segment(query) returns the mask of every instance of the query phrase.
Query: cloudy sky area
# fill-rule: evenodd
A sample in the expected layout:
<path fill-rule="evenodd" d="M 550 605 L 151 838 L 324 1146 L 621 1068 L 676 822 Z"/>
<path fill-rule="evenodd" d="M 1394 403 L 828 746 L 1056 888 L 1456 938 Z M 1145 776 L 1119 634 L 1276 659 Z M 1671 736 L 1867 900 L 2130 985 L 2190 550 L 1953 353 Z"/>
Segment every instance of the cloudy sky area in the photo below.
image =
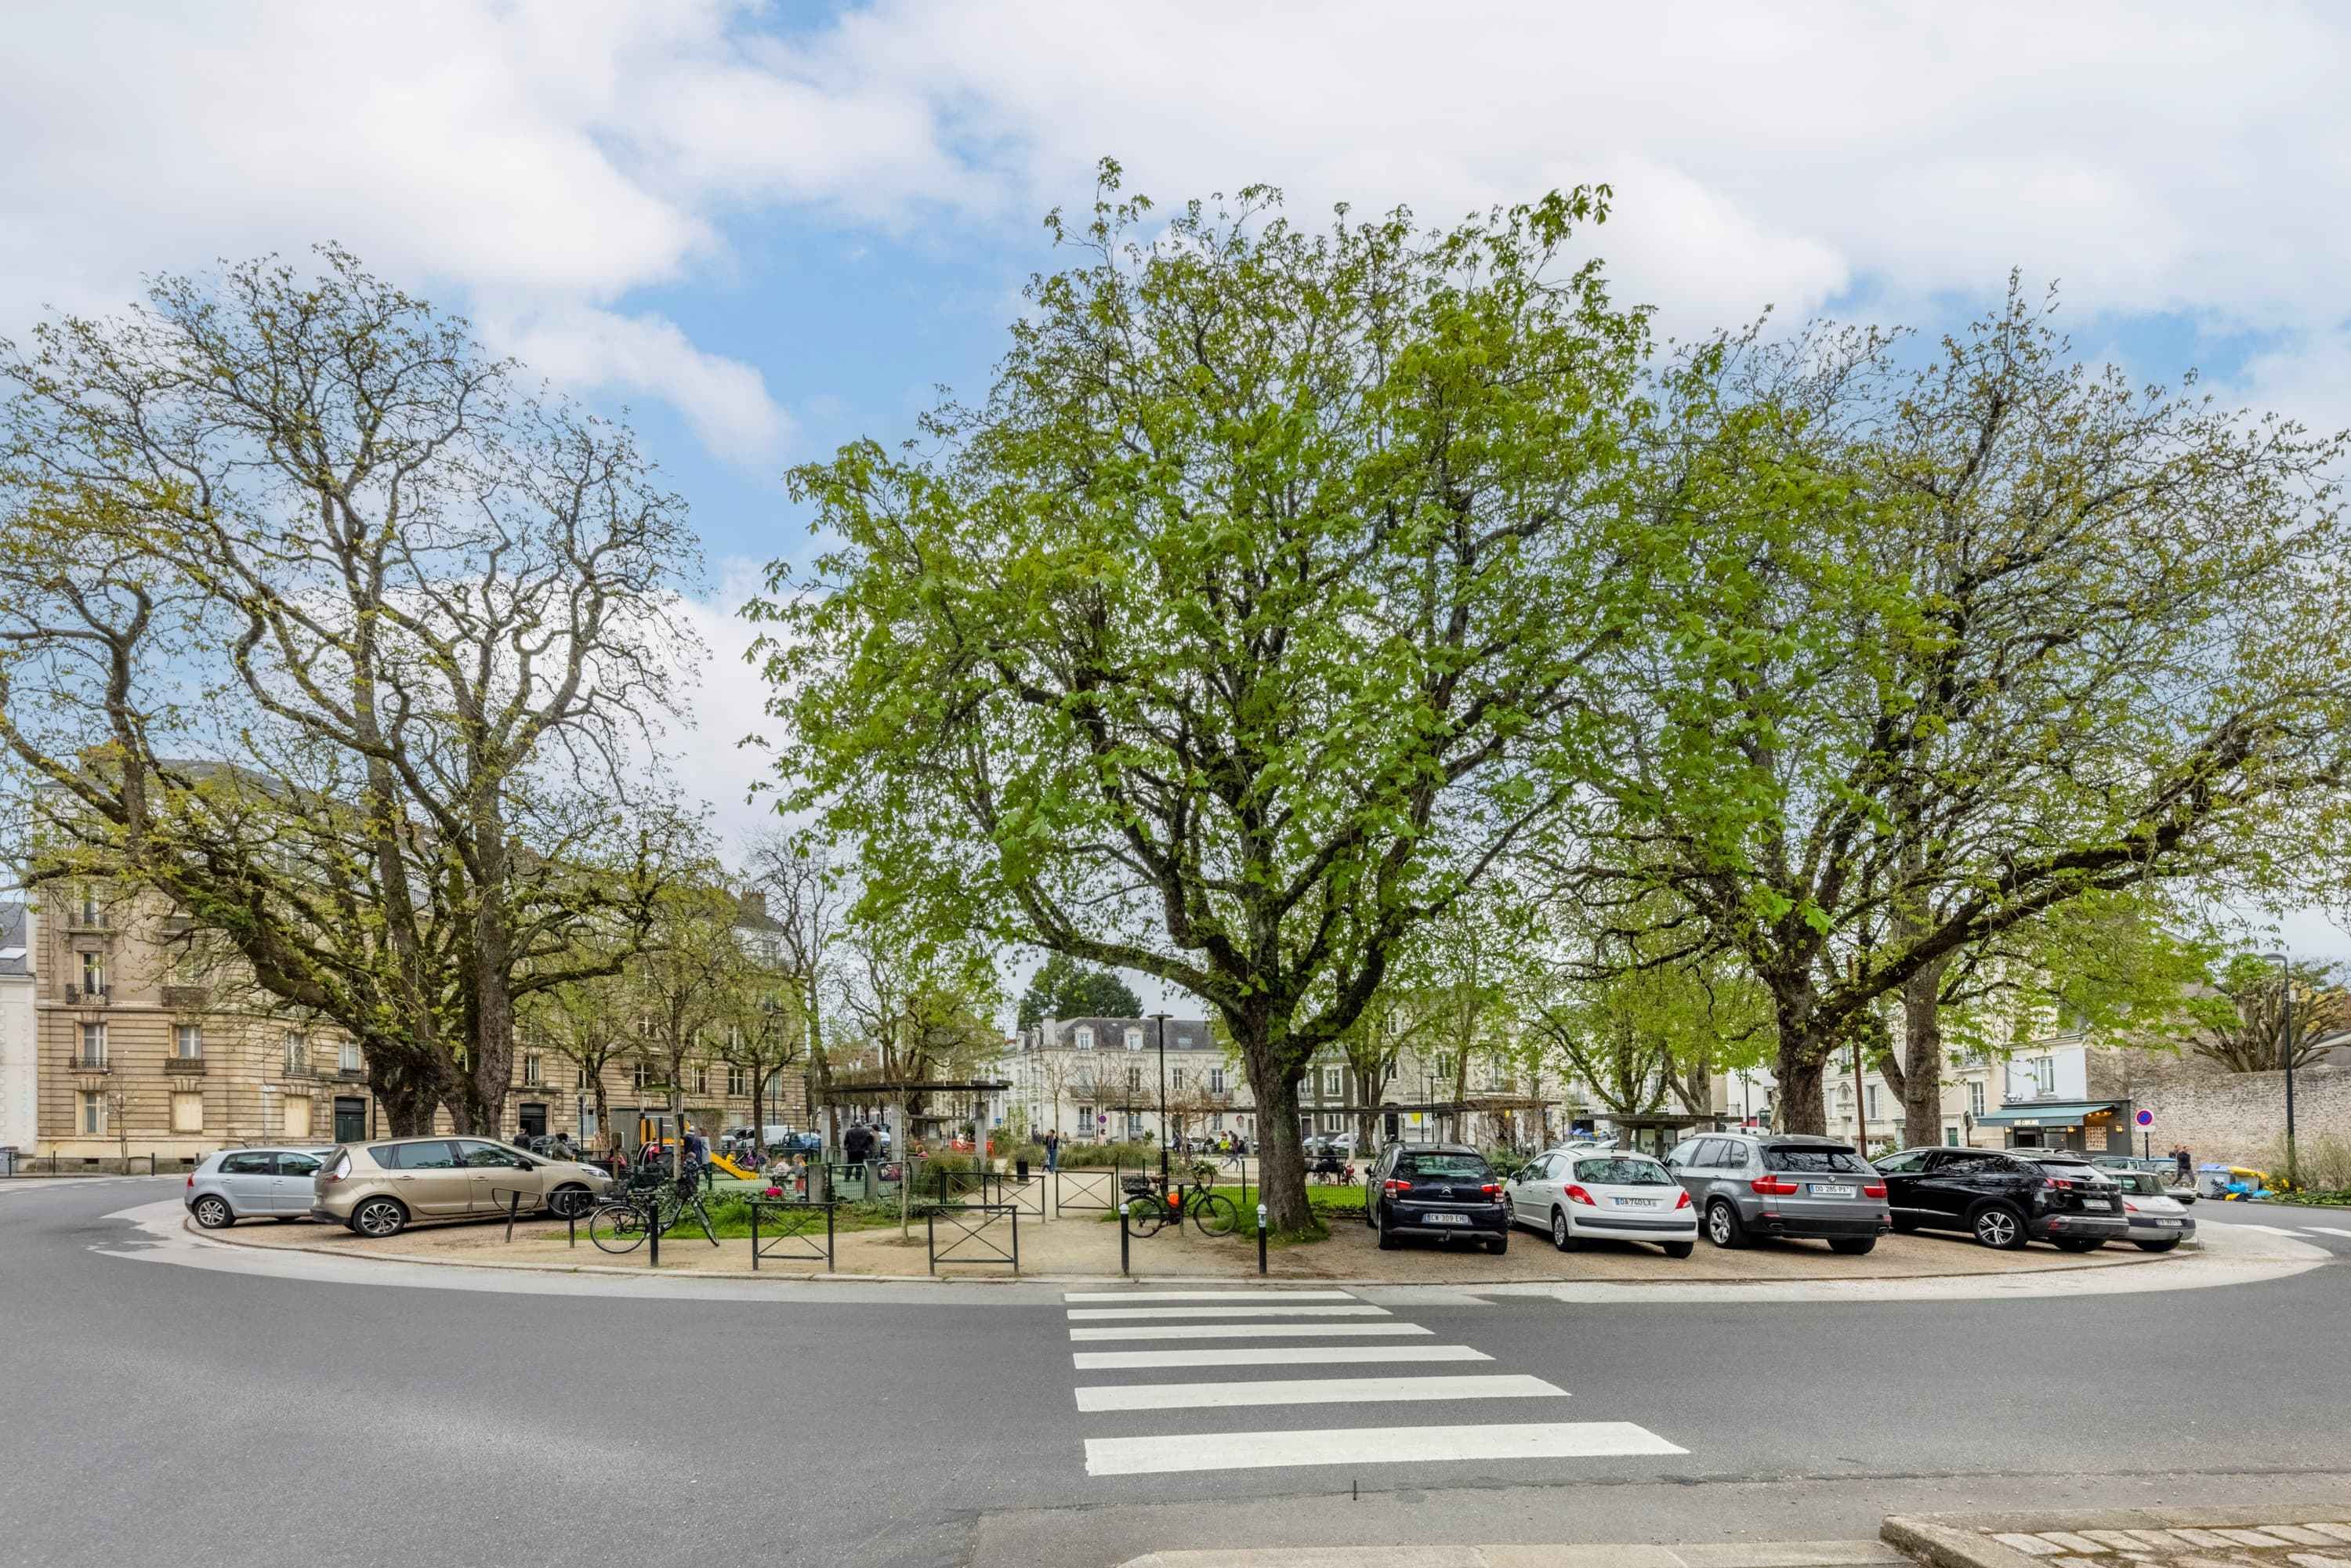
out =
<path fill-rule="evenodd" d="M 1612 183 L 1619 213 L 1598 237 L 1621 298 L 1655 304 L 1667 333 L 1821 313 L 1939 329 L 1991 299 L 2011 268 L 2062 286 L 2076 345 L 2155 379 L 2199 367 L 2221 395 L 2330 427 L 2351 423 L 2351 145 L 2341 135 L 2351 13 L 2318 5 L 1621 6 L 1305 4 L 1145 8 L 1081 0 L 891 0 L 844 7 L 703 0 L 108 5 L 64 0 L 11 6 L 0 120 L 0 334 L 16 335 L 45 308 L 109 309 L 134 295 L 142 274 L 338 240 L 397 281 L 470 315 L 488 340 L 579 396 L 630 409 L 694 509 L 713 563 L 701 627 L 716 650 L 688 767 L 737 831 L 757 757 L 735 745 L 760 699 L 732 612 L 767 560 L 810 549 L 777 478 L 783 465 L 863 433 L 895 440 L 939 384 L 980 390 L 1027 273 L 1054 264 L 1038 221 L 1050 206 L 1083 204 L 1102 154 L 1163 203 L 1261 181 L 1283 186 L 1294 212 L 1407 204 L 1433 219 L 1584 181 Z M 2313 915 L 2291 923 L 2296 945 L 2351 952 L 2351 939 Z"/>

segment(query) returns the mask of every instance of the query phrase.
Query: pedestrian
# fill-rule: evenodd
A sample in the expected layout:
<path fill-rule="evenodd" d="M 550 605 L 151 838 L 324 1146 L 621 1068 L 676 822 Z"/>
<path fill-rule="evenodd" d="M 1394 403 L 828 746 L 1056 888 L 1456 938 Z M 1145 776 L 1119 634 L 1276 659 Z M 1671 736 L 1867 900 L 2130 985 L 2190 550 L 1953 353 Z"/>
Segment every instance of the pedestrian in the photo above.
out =
<path fill-rule="evenodd" d="M 2179 1179 L 2183 1184 L 2193 1182 L 2193 1159 L 2189 1147 L 2182 1144 L 2175 1146 L 2174 1156 L 2175 1166 Z"/>
<path fill-rule="evenodd" d="M 843 1138 L 843 1148 L 848 1163 L 853 1166 L 866 1164 L 873 1149 L 872 1134 L 862 1121 L 852 1124 Z"/>
<path fill-rule="evenodd" d="M 1057 1130 L 1047 1132 L 1042 1140 L 1042 1146 L 1045 1154 L 1046 1168 L 1049 1173 L 1057 1172 L 1061 1140 Z"/>

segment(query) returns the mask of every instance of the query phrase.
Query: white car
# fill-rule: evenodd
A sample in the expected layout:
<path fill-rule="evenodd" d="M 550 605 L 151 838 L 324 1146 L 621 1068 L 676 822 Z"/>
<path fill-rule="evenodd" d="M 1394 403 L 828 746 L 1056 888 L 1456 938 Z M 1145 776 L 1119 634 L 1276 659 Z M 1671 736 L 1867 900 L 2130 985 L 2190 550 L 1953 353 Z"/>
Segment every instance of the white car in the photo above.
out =
<path fill-rule="evenodd" d="M 1698 1217 L 1685 1188 L 1657 1160 L 1644 1155 L 1623 1152 L 1596 1153 L 1563 1147 L 1540 1155 L 1506 1185 L 1505 1195 L 1512 1223 L 1547 1230 L 1559 1250 L 1573 1251 L 1581 1241 L 1604 1239 L 1656 1243 L 1669 1258 L 1689 1258 L 1698 1237 Z"/>
<path fill-rule="evenodd" d="M 2168 1195 L 2162 1175 L 2143 1170 L 2110 1169 L 2106 1172 L 2122 1189 L 2125 1210 L 2130 1225 L 2129 1239 L 2142 1250 L 2159 1253 L 2172 1250 L 2183 1240 L 2194 1239 L 2197 1226 L 2184 1205 Z"/>

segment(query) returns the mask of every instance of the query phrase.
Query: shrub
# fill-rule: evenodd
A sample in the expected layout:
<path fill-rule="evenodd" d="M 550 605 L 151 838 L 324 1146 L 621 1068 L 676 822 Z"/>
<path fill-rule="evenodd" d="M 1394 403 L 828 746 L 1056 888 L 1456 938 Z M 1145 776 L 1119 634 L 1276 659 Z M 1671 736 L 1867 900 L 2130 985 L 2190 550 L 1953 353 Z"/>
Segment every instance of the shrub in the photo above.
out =
<path fill-rule="evenodd" d="M 2351 1137 L 2328 1134 L 2296 1137 L 2294 1166 L 2300 1187 L 2306 1190 L 2336 1191 L 2351 1188 Z M 2283 1183 L 2287 1166 L 2284 1140 L 2282 1135 L 2272 1142 L 2260 1156 L 2262 1168 L 2269 1174 L 2273 1182 Z"/>

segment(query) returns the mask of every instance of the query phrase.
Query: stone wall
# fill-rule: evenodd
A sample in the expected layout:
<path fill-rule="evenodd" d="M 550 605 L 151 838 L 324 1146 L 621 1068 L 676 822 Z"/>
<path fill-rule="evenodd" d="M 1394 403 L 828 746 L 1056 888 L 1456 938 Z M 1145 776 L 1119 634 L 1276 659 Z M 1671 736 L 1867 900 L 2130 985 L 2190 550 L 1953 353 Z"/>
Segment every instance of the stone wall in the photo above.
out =
<path fill-rule="evenodd" d="M 2126 1051 L 2111 1052 L 2121 1082 L 2117 1092 L 2137 1108 L 2155 1113 L 2150 1142 L 2158 1155 L 2175 1144 L 2186 1143 L 2198 1163 L 2260 1164 L 2283 1132 L 2283 1072 L 2231 1073 L 2200 1058 L 2162 1051 Z M 2336 1066 L 2314 1066 L 2295 1072 L 2296 1121 L 2298 1135 L 2351 1137 L 2351 1071 Z"/>

